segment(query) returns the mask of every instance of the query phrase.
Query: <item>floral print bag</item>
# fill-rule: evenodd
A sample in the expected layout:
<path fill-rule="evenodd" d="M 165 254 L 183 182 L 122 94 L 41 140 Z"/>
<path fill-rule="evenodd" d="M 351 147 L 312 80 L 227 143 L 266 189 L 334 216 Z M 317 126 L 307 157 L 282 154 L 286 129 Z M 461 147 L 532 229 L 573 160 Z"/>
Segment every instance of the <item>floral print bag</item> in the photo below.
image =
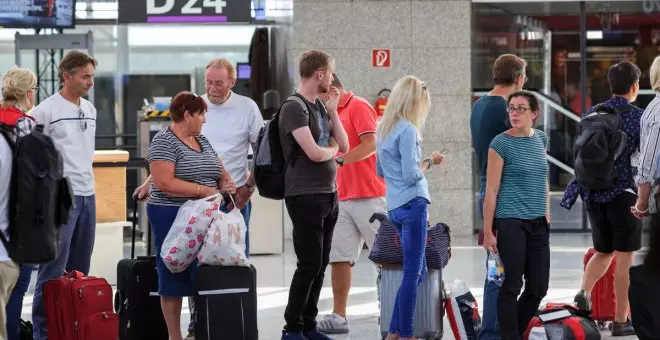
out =
<path fill-rule="evenodd" d="M 218 213 L 207 230 L 204 242 L 198 254 L 198 259 L 200 264 L 228 266 L 251 266 L 245 255 L 246 249 L 246 238 L 247 228 L 243 217 L 239 209 L 234 208 L 233 210 L 226 214 L 220 211 Z"/>
<path fill-rule="evenodd" d="M 173 273 L 179 273 L 185 270 L 196 258 L 205 236 L 207 230 L 213 221 L 220 213 L 219 209 L 222 199 L 220 193 L 203 199 L 195 200 L 189 200 L 180 207 L 177 216 L 170 229 L 162 245 L 160 255 L 166 267 Z"/>

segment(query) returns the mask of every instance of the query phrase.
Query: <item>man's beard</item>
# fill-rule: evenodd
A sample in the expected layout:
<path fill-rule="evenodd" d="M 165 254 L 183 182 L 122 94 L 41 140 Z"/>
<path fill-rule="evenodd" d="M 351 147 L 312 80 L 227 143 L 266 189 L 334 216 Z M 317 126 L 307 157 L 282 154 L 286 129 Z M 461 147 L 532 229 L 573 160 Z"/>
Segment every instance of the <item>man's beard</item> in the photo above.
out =
<path fill-rule="evenodd" d="M 222 94 L 221 93 L 212 95 L 211 94 L 207 94 L 207 96 L 210 102 L 217 105 L 222 104 L 228 99 L 229 91 L 226 92 L 228 93 Z"/>
<path fill-rule="evenodd" d="M 321 93 L 328 93 L 330 89 L 330 86 L 322 85 L 324 84 L 319 84 L 318 88 L 318 92 Z"/>

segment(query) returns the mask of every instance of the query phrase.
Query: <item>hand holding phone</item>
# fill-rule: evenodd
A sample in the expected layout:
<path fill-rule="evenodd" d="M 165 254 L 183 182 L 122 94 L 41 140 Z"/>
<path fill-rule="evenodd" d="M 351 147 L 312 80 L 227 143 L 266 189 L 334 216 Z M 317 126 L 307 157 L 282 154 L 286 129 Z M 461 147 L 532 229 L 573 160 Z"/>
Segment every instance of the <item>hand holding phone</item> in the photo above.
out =
<path fill-rule="evenodd" d="M 432 153 L 431 158 L 432 164 L 435 165 L 439 165 L 443 160 L 446 154 L 447 149 L 446 149 L 441 153 L 436 151 Z"/>

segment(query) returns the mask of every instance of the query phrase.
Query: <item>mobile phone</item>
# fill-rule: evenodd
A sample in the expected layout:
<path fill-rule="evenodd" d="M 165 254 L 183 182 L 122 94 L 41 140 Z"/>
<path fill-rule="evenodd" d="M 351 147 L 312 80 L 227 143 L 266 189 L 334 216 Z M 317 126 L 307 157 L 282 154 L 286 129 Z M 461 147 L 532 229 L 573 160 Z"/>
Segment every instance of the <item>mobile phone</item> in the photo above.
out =
<path fill-rule="evenodd" d="M 445 149 L 441 151 L 441 153 L 444 157 L 445 156 L 449 153 L 449 149 Z"/>

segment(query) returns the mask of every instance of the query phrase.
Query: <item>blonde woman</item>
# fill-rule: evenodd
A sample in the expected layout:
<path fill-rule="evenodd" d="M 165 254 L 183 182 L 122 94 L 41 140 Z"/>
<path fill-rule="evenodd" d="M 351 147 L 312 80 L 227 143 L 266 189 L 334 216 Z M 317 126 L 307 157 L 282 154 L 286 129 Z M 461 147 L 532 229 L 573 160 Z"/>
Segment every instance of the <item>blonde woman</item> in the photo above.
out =
<path fill-rule="evenodd" d="M 396 228 L 402 244 L 404 259 L 403 266 L 404 276 L 397 295 L 388 333 L 387 340 L 413 339 L 413 320 L 418 284 L 426 266 L 425 259 L 425 248 L 427 216 L 427 206 L 430 202 L 428 184 L 424 174 L 434 165 L 439 165 L 443 158 L 440 153 L 434 152 L 430 158 L 423 159 L 420 146 L 422 130 L 430 108 L 430 97 L 425 84 L 415 77 L 407 76 L 400 79 L 392 90 L 389 101 L 377 132 L 377 173 L 385 179 L 387 208 L 390 219 Z"/>
<path fill-rule="evenodd" d="M 37 89 L 37 77 L 30 69 L 14 67 L 2 76 L 2 102 L 0 106 L 0 122 L 12 129 L 14 138 L 29 133 L 36 124 L 33 118 L 25 113 L 33 110 Z M 29 265 L 20 265 L 20 273 L 17 268 L 16 273 L 18 277 L 16 282 L 5 276 L 5 272 L 0 268 L 0 281 L 15 282 L 15 286 L 7 292 L 3 291 L 4 285 L 0 283 L 0 306 L 6 305 L 6 323 L 7 337 L 2 336 L 3 325 L 0 329 L 0 339 L 19 340 L 18 332 L 24 296 L 28 288 L 33 267 Z M 7 163 L 4 159 L 0 159 L 0 173 L 0 197 L 8 197 L 9 170 L 5 170 Z M 2 267 L 2 263 L 12 263 L 0 243 L 0 267 Z M 0 216 L 6 216 L 7 201 L 0 201 Z M 6 222 L 0 218 L 0 230 L 6 229 Z M 6 324 L 4 318 L 0 317 L 0 325 Z M 1 139 L 0 143 L 5 143 Z"/>

